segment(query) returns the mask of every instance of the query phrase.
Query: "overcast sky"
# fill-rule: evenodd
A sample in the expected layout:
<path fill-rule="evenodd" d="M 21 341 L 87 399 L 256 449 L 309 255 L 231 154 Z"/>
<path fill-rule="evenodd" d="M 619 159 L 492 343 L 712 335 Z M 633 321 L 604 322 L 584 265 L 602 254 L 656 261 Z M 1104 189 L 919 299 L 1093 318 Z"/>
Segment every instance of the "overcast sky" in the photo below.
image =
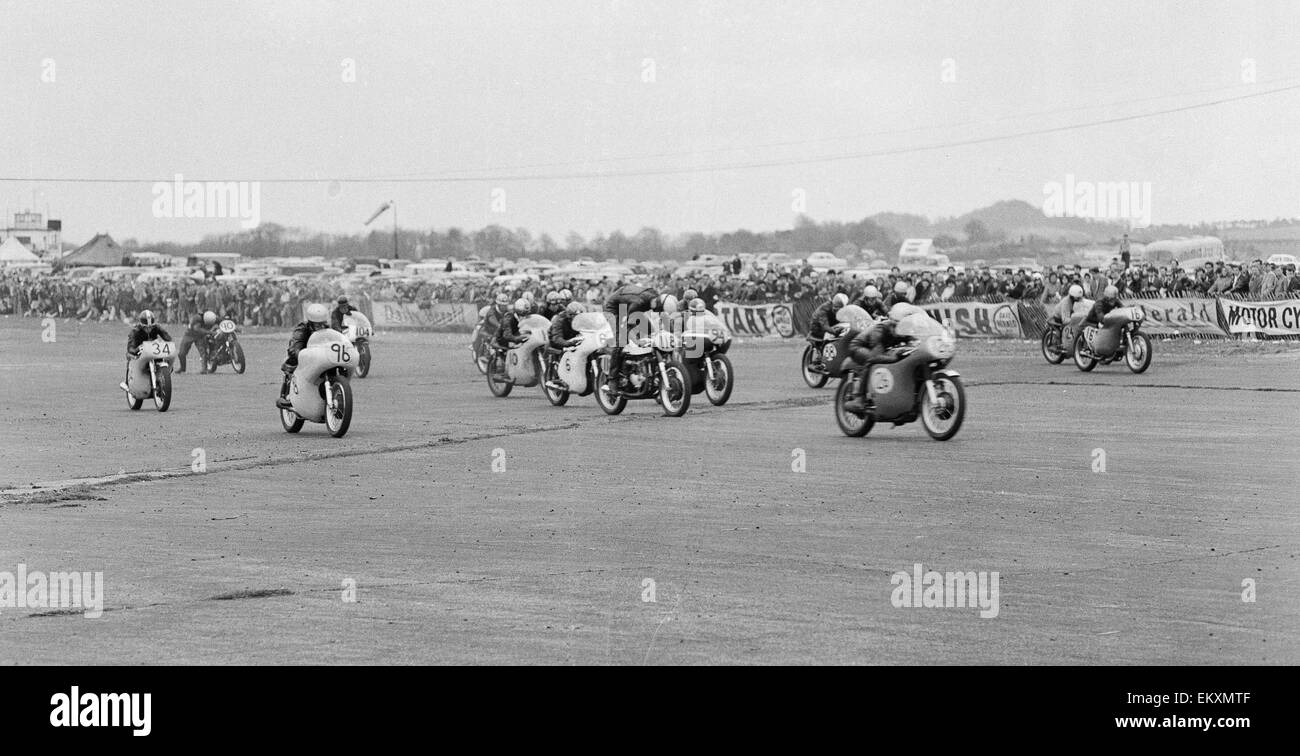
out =
<path fill-rule="evenodd" d="M 0 210 L 50 209 L 74 242 L 106 230 L 119 239 L 194 241 L 208 233 L 240 230 L 239 219 L 155 218 L 152 183 L 180 173 L 191 179 L 261 181 L 260 219 L 293 226 L 354 233 L 382 201 L 396 198 L 402 227 L 476 228 L 495 223 L 563 236 L 655 226 L 669 232 L 789 228 L 801 196 L 813 218 L 855 220 L 882 210 L 953 216 L 1000 199 L 1020 198 L 1042 206 L 1046 181 L 1150 181 L 1153 223 L 1300 215 L 1300 89 L 1109 124 L 929 150 L 915 148 L 1042 130 L 1176 108 L 1300 85 L 1300 3 L 1076 2 L 686 2 L 221 2 L 175 0 L 168 2 L 0 2 L 0 176 L 22 181 L 0 181 Z M 462 182 L 348 183 L 348 178 L 484 178 Z M 87 184 L 53 179 L 142 179 L 141 183 Z"/>

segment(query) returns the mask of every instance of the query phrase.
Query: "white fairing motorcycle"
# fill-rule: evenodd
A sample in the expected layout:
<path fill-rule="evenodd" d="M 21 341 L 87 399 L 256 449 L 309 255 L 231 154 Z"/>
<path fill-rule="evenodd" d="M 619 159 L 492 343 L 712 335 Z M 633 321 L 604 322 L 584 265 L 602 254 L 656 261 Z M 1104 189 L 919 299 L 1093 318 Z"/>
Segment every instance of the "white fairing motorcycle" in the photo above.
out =
<path fill-rule="evenodd" d="M 546 343 L 550 320 L 534 313 L 518 321 L 520 333 L 528 335 L 525 341 L 509 349 L 503 350 L 493 347 L 488 361 L 486 377 L 490 392 L 497 397 L 507 397 L 515 385 L 529 387 L 537 385 L 542 374 L 540 359 L 541 349 Z"/>
<path fill-rule="evenodd" d="M 177 353 L 175 342 L 154 339 L 140 344 L 138 355 L 130 360 L 127 376 L 126 400 L 131 410 L 139 410 L 145 399 L 152 398 L 156 408 L 160 412 L 168 411 L 172 397 L 172 363 Z"/>
<path fill-rule="evenodd" d="M 356 364 L 355 353 L 346 337 L 337 331 L 327 328 L 315 332 L 310 336 L 306 347 L 299 351 L 297 368 L 292 372 L 288 397 L 293 409 L 279 409 L 283 428 L 290 433 L 299 433 L 305 421 L 324 422 L 334 438 L 340 438 L 348 432 L 353 410 L 353 396 L 346 370 Z"/>
<path fill-rule="evenodd" d="M 607 318 L 601 312 L 585 312 L 574 316 L 572 326 L 578 333 L 581 340 L 577 345 L 565 349 L 556 357 L 543 360 L 545 378 L 542 383 L 542 391 L 553 406 L 563 406 L 572 394 L 585 396 L 593 392 L 600 379 L 600 350 L 613 341 L 614 332 Z"/>
<path fill-rule="evenodd" d="M 354 371 L 356 376 L 364 379 L 368 375 L 371 364 L 371 355 L 369 340 L 373 334 L 371 323 L 363 313 L 355 310 L 351 313 L 343 316 L 342 320 L 344 327 L 343 334 L 353 346 L 357 357 Z"/>

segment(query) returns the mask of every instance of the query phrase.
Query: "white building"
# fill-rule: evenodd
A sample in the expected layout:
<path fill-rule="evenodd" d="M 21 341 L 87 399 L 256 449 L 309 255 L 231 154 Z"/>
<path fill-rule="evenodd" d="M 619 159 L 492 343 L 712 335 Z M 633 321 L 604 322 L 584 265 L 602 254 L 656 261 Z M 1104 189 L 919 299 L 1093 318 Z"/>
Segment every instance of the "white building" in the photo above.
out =
<path fill-rule="evenodd" d="M 62 255 L 61 236 L 61 221 L 53 219 L 45 221 L 40 213 L 28 211 L 15 213 L 12 225 L 0 229 L 0 243 L 8 238 L 15 238 L 30 250 L 44 259 L 55 259 Z"/>

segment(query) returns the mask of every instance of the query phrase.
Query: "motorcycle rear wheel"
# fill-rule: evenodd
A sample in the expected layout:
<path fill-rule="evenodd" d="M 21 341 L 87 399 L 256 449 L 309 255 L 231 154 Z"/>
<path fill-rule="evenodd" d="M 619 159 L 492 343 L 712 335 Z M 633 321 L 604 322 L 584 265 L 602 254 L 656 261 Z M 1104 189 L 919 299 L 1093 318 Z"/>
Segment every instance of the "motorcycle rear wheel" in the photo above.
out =
<path fill-rule="evenodd" d="M 282 425 L 285 431 L 289 433 L 298 433 L 302 428 L 305 421 L 294 412 L 287 409 L 280 409 L 279 412 Z"/>
<path fill-rule="evenodd" d="M 613 396 L 603 368 L 597 370 L 595 389 L 596 402 L 607 415 L 618 415 L 625 409 L 628 400 L 624 395 Z"/>
<path fill-rule="evenodd" d="M 550 382 L 557 380 L 556 369 L 558 365 L 558 360 L 543 356 L 542 363 L 545 367 L 542 377 L 541 384 L 542 392 L 552 406 L 562 406 L 566 404 L 570 396 L 570 391 L 550 387 Z"/>
<path fill-rule="evenodd" d="M 874 425 L 875 419 L 872 415 L 859 416 L 844 409 L 845 404 L 850 398 L 856 381 L 851 377 L 846 377 L 841 380 L 836 392 L 834 407 L 837 423 L 840 429 L 848 437 L 862 437 L 867 435 Z"/>

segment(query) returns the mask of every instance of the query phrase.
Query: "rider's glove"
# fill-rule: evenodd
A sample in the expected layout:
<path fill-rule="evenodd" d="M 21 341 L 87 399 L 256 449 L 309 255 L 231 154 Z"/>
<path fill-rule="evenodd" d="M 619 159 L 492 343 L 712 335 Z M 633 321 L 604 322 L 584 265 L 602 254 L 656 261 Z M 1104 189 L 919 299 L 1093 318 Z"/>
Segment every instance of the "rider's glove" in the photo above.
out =
<path fill-rule="evenodd" d="M 575 338 L 568 339 L 565 343 L 565 347 L 572 347 L 576 346 L 581 342 L 581 338 Z"/>

